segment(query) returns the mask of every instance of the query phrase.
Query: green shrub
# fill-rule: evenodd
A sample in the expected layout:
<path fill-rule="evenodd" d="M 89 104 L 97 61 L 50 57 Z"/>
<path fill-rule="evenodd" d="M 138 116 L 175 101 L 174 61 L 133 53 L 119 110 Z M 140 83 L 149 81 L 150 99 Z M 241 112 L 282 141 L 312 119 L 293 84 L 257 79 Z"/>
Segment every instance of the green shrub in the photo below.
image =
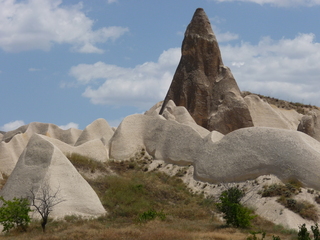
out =
<path fill-rule="evenodd" d="M 265 238 L 266 234 L 265 232 L 259 232 L 261 231 L 257 232 L 253 231 L 254 232 L 250 232 L 251 236 L 247 237 L 247 240 L 263 240 Z M 261 234 L 261 238 L 258 238 L 257 234 Z"/>
<path fill-rule="evenodd" d="M 165 220 L 166 218 L 166 214 L 162 211 L 158 212 L 154 210 L 149 210 L 145 212 L 143 212 L 143 213 L 139 215 L 138 220 L 143 223 L 148 221 L 153 220 L 157 217 L 161 218 L 159 219 L 161 220 Z"/>
<path fill-rule="evenodd" d="M 226 224 L 229 225 L 236 227 L 245 228 L 249 227 L 251 224 L 251 220 L 255 217 L 251 215 L 251 210 L 243 206 L 240 202 L 244 195 L 244 192 L 239 189 L 240 188 L 234 187 L 232 187 L 228 189 L 224 191 L 223 191 L 219 198 L 221 202 L 217 204 L 218 209 L 223 213 L 224 213 L 224 219 L 226 220 Z"/>
<path fill-rule="evenodd" d="M 0 199 L 3 203 L 2 207 L 0 207 L 0 222 L 3 226 L 3 232 L 5 231 L 7 232 L 13 228 L 16 227 L 25 232 L 28 225 L 31 220 L 29 216 L 29 213 L 31 210 L 29 206 L 29 201 L 25 198 L 13 198 L 13 200 L 5 200 L 1 195 Z"/>
<path fill-rule="evenodd" d="M 313 233 L 314 239 L 315 240 L 320 240 L 320 232 L 318 226 L 318 225 L 316 222 L 315 226 L 311 226 L 311 229 Z"/>
<path fill-rule="evenodd" d="M 298 239 L 299 240 L 311 240 L 310 235 L 304 223 L 303 225 L 299 226 Z"/>

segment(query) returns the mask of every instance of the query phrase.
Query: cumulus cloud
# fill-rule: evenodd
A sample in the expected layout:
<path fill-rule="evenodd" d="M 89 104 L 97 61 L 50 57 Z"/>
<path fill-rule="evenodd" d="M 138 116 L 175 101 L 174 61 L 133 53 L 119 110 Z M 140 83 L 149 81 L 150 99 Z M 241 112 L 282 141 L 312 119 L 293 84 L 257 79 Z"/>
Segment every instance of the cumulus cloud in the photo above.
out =
<path fill-rule="evenodd" d="M 77 128 L 79 128 L 79 124 L 72 122 L 68 123 L 69 124 L 59 126 L 59 128 L 64 129 L 62 130 L 67 130 L 71 128 L 79 129 Z"/>
<path fill-rule="evenodd" d="M 303 6 L 311 7 L 313 6 L 320 5 L 320 0 L 215 0 L 213 1 L 220 2 L 233 2 L 237 1 L 244 2 L 249 2 L 256 3 L 261 5 L 265 4 L 269 4 L 280 7 Z"/>
<path fill-rule="evenodd" d="M 238 35 L 233 33 L 227 32 L 221 33 L 223 32 L 217 31 L 215 31 L 215 33 L 216 37 L 219 42 L 226 42 L 238 39 L 239 37 Z"/>
<path fill-rule="evenodd" d="M 178 64 L 181 54 L 180 48 L 172 48 L 162 53 L 157 62 L 146 62 L 133 68 L 123 68 L 118 66 L 107 64 L 103 62 L 98 62 L 94 64 L 80 64 L 71 68 L 70 71 L 70 75 L 76 78 L 79 83 L 89 85 L 83 94 L 84 97 L 90 98 L 91 102 L 95 104 L 103 104 L 120 106 L 121 105 L 129 105 L 143 108 L 145 107 L 149 107 L 164 98 L 172 79 L 175 70 Z M 103 79 L 103 83 L 99 84 L 99 80 Z M 96 87 L 97 84 L 100 86 Z"/>
<path fill-rule="evenodd" d="M 6 131 L 5 132 L 14 130 L 20 127 L 21 126 L 25 125 L 24 121 L 20 120 L 18 120 L 11 122 L 7 123 L 0 127 L 1 132 L 2 131 Z"/>
<path fill-rule="evenodd" d="M 212 23 L 212 28 L 219 43 L 220 42 L 226 42 L 238 39 L 239 38 L 238 34 L 232 33 L 228 31 L 226 32 L 221 31 L 221 30 L 217 25 L 213 24 Z M 210 17 L 210 21 L 215 23 L 218 24 L 219 24 L 226 21 L 226 20 L 218 16 L 216 16 L 211 18 Z"/>
<path fill-rule="evenodd" d="M 320 87 L 319 83 L 320 79 L 320 43 L 315 42 L 315 35 L 311 34 L 300 34 L 293 39 L 286 39 L 274 40 L 268 37 L 262 38 L 258 44 L 254 45 L 244 42 L 237 46 L 227 45 L 221 46 L 221 50 L 224 64 L 230 67 L 241 89 L 250 91 L 266 95 L 278 97 L 286 100 L 320 105 Z"/>
<path fill-rule="evenodd" d="M 36 49 L 48 51 L 53 44 L 71 44 L 73 51 L 85 53 L 102 53 L 104 52 L 95 45 L 98 43 L 104 43 L 110 40 L 115 40 L 129 30 L 127 28 L 115 26 L 101 28 L 93 31 L 94 21 L 88 18 L 82 11 L 82 3 L 67 7 L 61 6 L 63 0 L 27 0 L 23 1 L 7 0 L 0 0 L 0 48 L 6 51 L 16 52 Z"/>
<path fill-rule="evenodd" d="M 320 105 L 320 43 L 315 41 L 315 34 L 300 34 L 292 39 L 286 39 L 274 40 L 269 37 L 265 37 L 260 40 L 258 44 L 253 44 L 245 42 L 238 44 L 220 44 L 220 48 L 225 65 L 231 68 L 233 74 L 239 86 L 242 91 L 250 91 L 255 93 L 277 97 L 281 99 L 308 104 Z M 70 75 L 76 78 L 78 83 L 86 85 L 87 87 L 82 96 L 89 98 L 93 104 L 105 104 L 118 106 L 122 105 L 142 107 L 150 107 L 158 101 L 163 100 L 171 82 L 174 73 L 180 58 L 180 48 L 174 48 L 163 52 L 160 56 L 157 62 L 147 62 L 132 68 L 125 68 L 100 62 L 93 64 L 80 64 L 70 69 Z"/>

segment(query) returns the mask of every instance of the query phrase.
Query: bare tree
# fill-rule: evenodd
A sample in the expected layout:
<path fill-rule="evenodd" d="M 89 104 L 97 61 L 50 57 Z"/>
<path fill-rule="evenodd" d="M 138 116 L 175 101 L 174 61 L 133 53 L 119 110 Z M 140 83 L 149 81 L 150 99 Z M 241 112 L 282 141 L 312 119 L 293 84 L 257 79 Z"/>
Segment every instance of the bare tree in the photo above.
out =
<path fill-rule="evenodd" d="M 47 182 L 44 182 L 37 191 L 33 188 L 30 191 L 31 195 L 30 196 L 30 202 L 31 204 L 41 216 L 42 220 L 41 224 L 43 232 L 45 232 L 45 228 L 48 220 L 49 214 L 53 211 L 53 207 L 62 202 L 65 201 L 60 195 L 59 197 L 60 191 L 60 187 L 57 188 L 57 190 L 53 191 L 52 190 Z"/>

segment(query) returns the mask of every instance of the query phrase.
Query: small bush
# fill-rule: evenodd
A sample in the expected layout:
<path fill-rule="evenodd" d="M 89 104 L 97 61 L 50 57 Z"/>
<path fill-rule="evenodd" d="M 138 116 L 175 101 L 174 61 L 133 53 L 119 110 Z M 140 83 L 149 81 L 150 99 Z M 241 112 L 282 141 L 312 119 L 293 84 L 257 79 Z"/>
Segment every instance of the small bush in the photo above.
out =
<path fill-rule="evenodd" d="M 240 202 L 244 195 L 244 192 L 239 189 L 240 188 L 234 187 L 232 187 L 227 190 L 223 191 L 219 198 L 221 202 L 217 204 L 218 209 L 223 213 L 224 213 L 224 216 L 223 216 L 226 221 L 227 225 L 230 225 L 235 227 L 246 228 L 250 226 L 251 224 L 251 220 L 255 217 L 251 215 L 251 211 L 247 208 L 243 206 Z"/>
<path fill-rule="evenodd" d="M 311 229 L 313 233 L 314 239 L 315 240 L 320 240 L 320 232 L 318 226 L 318 225 L 316 222 L 315 226 L 311 226 Z"/>
<path fill-rule="evenodd" d="M 166 219 L 166 214 L 162 211 L 158 212 L 154 210 L 149 210 L 145 212 L 143 212 L 143 213 L 139 215 L 138 220 L 140 223 L 144 223 L 148 221 L 153 220 L 157 217 L 159 217 L 159 219 L 163 221 L 164 220 Z"/>
<path fill-rule="evenodd" d="M 29 213 L 31 210 L 29 206 L 29 201 L 25 198 L 13 198 L 13 200 L 5 200 L 1 195 L 0 199 L 3 203 L 2 207 L 0 209 L 0 222 L 3 226 L 3 232 L 8 232 L 13 228 L 17 227 L 18 228 L 22 231 L 26 231 L 28 225 L 31 220 L 29 216 Z"/>
<path fill-rule="evenodd" d="M 256 232 L 252 231 L 254 232 L 250 232 L 251 236 L 247 237 L 247 240 L 263 240 L 265 238 L 266 234 L 267 233 L 263 232 L 258 231 L 260 232 Z M 261 238 L 258 237 L 257 234 L 261 234 Z"/>
<path fill-rule="evenodd" d="M 298 239 L 299 240 L 311 240 L 310 235 L 304 223 L 303 225 L 299 226 Z"/>

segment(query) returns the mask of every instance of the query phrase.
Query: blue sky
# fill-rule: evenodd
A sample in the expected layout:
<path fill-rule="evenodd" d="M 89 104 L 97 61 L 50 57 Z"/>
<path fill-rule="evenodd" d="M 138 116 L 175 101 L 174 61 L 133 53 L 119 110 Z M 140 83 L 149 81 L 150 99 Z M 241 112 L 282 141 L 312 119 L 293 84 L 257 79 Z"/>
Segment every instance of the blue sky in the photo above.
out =
<path fill-rule="evenodd" d="M 180 58 L 180 49 L 184 33 L 197 7 L 203 8 L 208 16 L 219 43 L 224 64 L 230 68 L 241 90 L 248 91 L 292 101 L 320 106 L 320 0 L 148 0 L 27 0 L 0 0 L 0 102 L 2 107 L 0 121 L 0 130 L 8 131 L 31 122 L 53 123 L 64 128 L 74 127 L 82 129 L 98 118 L 104 118 L 113 126 L 117 126 L 124 117 L 136 113 L 142 113 L 164 98 Z"/>

